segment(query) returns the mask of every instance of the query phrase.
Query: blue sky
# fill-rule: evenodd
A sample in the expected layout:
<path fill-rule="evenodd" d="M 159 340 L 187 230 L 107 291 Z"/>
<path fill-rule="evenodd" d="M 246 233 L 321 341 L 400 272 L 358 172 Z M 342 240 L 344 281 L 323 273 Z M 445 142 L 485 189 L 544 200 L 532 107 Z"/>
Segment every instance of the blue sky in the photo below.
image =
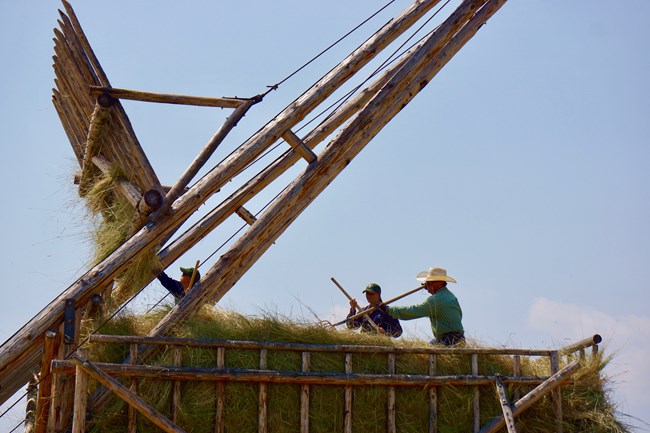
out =
<path fill-rule="evenodd" d="M 650 246 L 650 175 L 649 122 L 650 30 L 643 19 L 650 13 L 650 4 L 642 0 L 618 2 L 511 0 L 310 206 L 221 302 L 222 306 L 251 314 L 269 310 L 299 318 L 342 318 L 348 304 L 329 279 L 333 276 L 362 300 L 361 289 L 369 282 L 380 283 L 387 299 L 417 286 L 415 275 L 430 266 L 443 266 L 459 281 L 452 288 L 462 304 L 467 334 L 485 344 L 531 347 L 556 347 L 600 332 L 607 352 L 617 354 L 607 372 L 613 380 L 613 394 L 622 411 L 649 421 L 649 381 L 644 371 L 650 351 L 650 316 L 648 298 Z M 213 96 L 251 96 L 267 90 L 377 9 L 375 2 L 331 0 L 327 5 L 287 0 L 272 2 L 119 1 L 73 3 L 79 19 L 113 86 L 160 92 Z M 0 307 L 0 336 L 3 342 L 90 266 L 89 224 L 71 181 L 77 163 L 50 100 L 53 82 L 51 37 L 57 18 L 57 1 L 0 1 L 5 24 L 0 28 L 0 95 L 0 144 L 4 157 L 5 212 L 0 215 L 3 250 L 0 264 L 5 280 L 5 298 Z M 225 110 L 124 102 L 141 143 L 163 183 L 171 186 L 229 113 Z M 246 116 L 214 158 L 213 164 L 242 142 L 354 48 L 355 44 L 411 3 L 397 0 L 381 17 L 273 92 Z M 206 259 L 242 223 L 234 218 L 191 250 L 176 266 Z M 428 320 L 407 322 L 408 336 L 430 339 Z M 151 304 L 164 295 L 164 289 L 153 283 L 139 304 Z M 249 209 L 256 213 L 278 190 L 255 199 Z M 287 182 L 304 167 L 299 166 L 283 180 Z M 404 303 L 420 301 L 424 295 L 415 295 Z M 219 253 L 204 264 L 211 267 Z"/>

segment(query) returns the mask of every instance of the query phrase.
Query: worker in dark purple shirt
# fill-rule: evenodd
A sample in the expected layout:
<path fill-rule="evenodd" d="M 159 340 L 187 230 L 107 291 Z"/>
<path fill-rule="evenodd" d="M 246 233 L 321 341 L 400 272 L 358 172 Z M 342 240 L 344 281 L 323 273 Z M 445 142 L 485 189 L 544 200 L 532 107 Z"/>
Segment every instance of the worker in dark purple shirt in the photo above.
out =
<path fill-rule="evenodd" d="M 178 300 L 185 296 L 186 292 L 189 290 L 192 277 L 194 273 L 194 267 L 186 268 L 180 267 L 181 273 L 180 281 L 174 279 L 170 277 L 163 271 L 157 276 L 158 279 L 163 286 Z M 197 268 L 195 276 L 193 286 L 200 282 L 201 277 Z"/>
<path fill-rule="evenodd" d="M 350 310 L 348 317 L 354 316 L 358 311 L 362 312 L 376 306 L 376 309 L 368 314 L 369 318 L 378 326 L 378 331 L 369 322 L 365 315 L 348 321 L 346 326 L 350 329 L 357 329 L 361 327 L 363 331 L 376 332 L 394 337 L 398 337 L 403 333 L 402 328 L 398 320 L 388 315 L 386 311 L 387 307 L 381 305 L 382 301 L 381 296 L 381 287 L 375 283 L 371 283 L 365 288 L 364 292 L 369 305 L 364 308 L 360 308 L 355 299 L 350 300 Z"/>

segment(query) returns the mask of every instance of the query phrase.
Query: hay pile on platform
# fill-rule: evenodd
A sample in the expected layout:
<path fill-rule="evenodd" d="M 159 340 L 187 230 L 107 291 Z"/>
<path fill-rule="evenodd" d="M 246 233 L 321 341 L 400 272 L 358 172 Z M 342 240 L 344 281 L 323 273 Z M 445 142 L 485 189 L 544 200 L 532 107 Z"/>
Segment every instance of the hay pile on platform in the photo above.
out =
<path fill-rule="evenodd" d="M 272 315 L 260 318 L 251 318 L 206 308 L 175 333 L 177 337 L 331 344 L 391 345 L 413 347 L 427 344 L 421 341 L 392 340 L 386 337 L 335 330 L 327 327 L 300 324 Z M 600 373 L 606 362 L 597 357 L 575 376 L 575 383 L 562 388 L 565 432 L 626 432 L 630 430 L 615 418 L 615 410 L 609 402 L 605 382 Z M 207 382 L 187 382 L 183 384 L 181 416 L 177 423 L 188 432 L 213 432 L 215 412 L 215 384 Z M 258 432 L 258 384 L 225 383 L 226 414 L 225 419 L 226 431 Z M 311 385 L 310 398 L 310 432 L 330 432 L 343 431 L 344 393 L 342 386 Z M 387 388 L 376 386 L 354 386 L 353 409 L 353 431 L 368 433 L 385 431 Z M 439 432 L 464 432 L 472 430 L 472 387 L 442 387 L 438 390 Z M 299 431 L 300 385 L 268 384 L 269 432 Z M 397 387 L 397 431 L 402 432 L 427 432 L 428 412 L 428 389 L 416 387 Z M 551 402 L 549 398 L 517 418 L 522 432 L 541 432 L 553 431 L 554 414 Z M 102 333 L 126 335 L 143 335 L 158 322 L 164 311 L 145 316 L 122 317 L 103 328 Z M 171 416 L 171 381 L 139 380 L 139 394 L 166 416 Z M 92 432 L 122 432 L 126 423 L 126 405 L 116 399 L 108 409 L 93 416 Z M 353 367 L 355 373 L 388 373 L 386 354 L 354 354 Z M 467 374 L 471 369 L 469 355 L 438 355 L 437 374 Z M 512 359 L 506 356 L 480 355 L 479 360 L 479 374 L 512 374 Z M 259 368 L 259 350 L 228 350 L 226 354 L 226 368 Z M 310 371 L 344 372 L 343 354 L 312 353 Z M 300 353 L 269 351 L 268 367 L 275 370 L 300 371 Z M 397 373 L 426 374 L 428 366 L 427 355 L 396 355 Z M 91 359 L 107 362 L 121 362 L 129 350 L 124 345 L 95 345 L 91 347 Z M 183 349 L 182 366 L 215 367 L 215 350 Z M 481 391 L 481 425 L 501 413 L 494 389 L 483 387 Z M 522 374 L 529 376 L 547 376 L 549 369 L 547 358 L 531 362 L 522 362 Z M 149 363 L 161 365 L 172 365 L 172 354 L 170 350 Z M 139 417 L 139 432 L 158 431 L 149 422 Z"/>

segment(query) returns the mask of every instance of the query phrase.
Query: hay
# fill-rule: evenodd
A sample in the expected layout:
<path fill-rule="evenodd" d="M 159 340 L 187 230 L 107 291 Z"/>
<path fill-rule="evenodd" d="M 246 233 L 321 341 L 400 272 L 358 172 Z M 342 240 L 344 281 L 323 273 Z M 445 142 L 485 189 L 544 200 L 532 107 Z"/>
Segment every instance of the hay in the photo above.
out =
<path fill-rule="evenodd" d="M 426 345 L 423 341 L 396 340 L 366 333 L 356 333 L 294 322 L 289 319 L 268 314 L 256 319 L 205 307 L 183 327 L 177 329 L 173 336 L 188 338 L 296 342 L 315 344 L 345 344 L 414 347 Z M 565 432 L 627 432 L 632 431 L 616 418 L 617 413 L 609 401 L 606 381 L 600 372 L 609 360 L 599 355 L 588 359 L 575 378 L 574 384 L 562 388 Z M 200 433 L 214 431 L 216 399 L 215 383 L 183 382 L 182 399 L 178 425 L 187 431 Z M 257 432 L 259 386 L 255 384 L 224 382 L 226 431 Z M 343 431 L 344 388 L 340 386 L 312 385 L 310 389 L 310 431 L 314 433 Z M 353 388 L 353 431 L 368 433 L 385 431 L 386 420 L 387 388 L 378 386 L 358 386 Z M 439 411 L 439 432 L 472 431 L 473 387 L 439 387 L 438 391 Z M 299 431 L 300 385 L 268 384 L 268 432 Z M 428 387 L 396 387 L 397 430 L 405 433 L 427 431 L 428 417 Z M 102 333 L 124 335 L 145 335 L 167 311 L 163 309 L 145 316 L 121 316 L 106 326 Z M 517 418 L 520 431 L 537 433 L 553 431 L 554 415 L 551 399 L 546 398 Z M 171 417 L 171 381 L 138 380 L 139 394 L 166 416 Z M 93 417 L 91 431 L 106 433 L 123 431 L 126 424 L 126 405 L 117 400 L 110 407 Z M 352 370 L 356 373 L 387 373 L 387 354 L 354 354 Z M 268 367 L 275 370 L 301 371 L 301 353 L 269 350 Z M 310 371 L 344 372 L 344 358 L 342 353 L 312 353 Z M 512 374 L 512 357 L 500 355 L 480 355 L 479 374 Z M 228 368 L 259 368 L 259 351 L 226 349 L 225 363 Z M 469 355 L 439 355 L 438 374 L 469 374 L 471 364 Z M 182 351 L 182 366 L 213 367 L 217 364 L 215 350 L 191 348 Z M 502 413 L 493 387 L 482 387 L 480 391 L 481 425 Z M 90 358 L 104 362 L 121 362 L 128 352 L 128 346 L 92 344 Z M 427 355 L 396 355 L 397 373 L 424 374 L 428 368 Z M 549 369 L 548 358 L 527 360 L 523 358 L 522 375 L 547 376 Z M 165 350 L 149 363 L 157 365 L 172 365 L 172 350 Z M 138 432 L 158 431 L 148 422 L 139 416 Z M 521 387 L 522 395 L 533 387 Z"/>

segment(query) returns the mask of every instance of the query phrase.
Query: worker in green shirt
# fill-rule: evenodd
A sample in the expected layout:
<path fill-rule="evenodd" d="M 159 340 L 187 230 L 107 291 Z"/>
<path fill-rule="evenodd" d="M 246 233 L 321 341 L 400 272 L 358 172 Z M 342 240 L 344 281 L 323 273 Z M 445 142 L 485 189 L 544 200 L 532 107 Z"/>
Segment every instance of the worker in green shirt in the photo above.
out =
<path fill-rule="evenodd" d="M 462 324 L 462 310 L 456 297 L 447 287 L 447 282 L 456 283 L 454 278 L 447 276 L 446 270 L 442 268 L 432 267 L 427 271 L 420 272 L 416 278 L 424 284 L 426 289 L 431 295 L 423 303 L 409 306 L 388 306 L 388 314 L 397 319 L 408 320 L 425 317 L 429 318 L 435 340 L 431 343 L 438 343 L 449 346 L 464 342 L 464 330 Z"/>

